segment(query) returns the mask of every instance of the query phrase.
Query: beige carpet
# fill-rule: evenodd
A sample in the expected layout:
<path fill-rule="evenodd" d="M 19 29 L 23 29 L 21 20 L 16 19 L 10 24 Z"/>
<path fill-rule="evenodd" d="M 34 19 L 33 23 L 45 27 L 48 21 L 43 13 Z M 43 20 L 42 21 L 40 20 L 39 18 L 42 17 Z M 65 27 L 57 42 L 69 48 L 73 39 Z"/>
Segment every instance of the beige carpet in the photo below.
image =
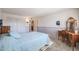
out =
<path fill-rule="evenodd" d="M 59 40 L 53 40 L 54 44 L 52 44 L 49 48 L 48 47 L 46 51 L 72 51 L 72 48 L 68 46 L 68 45 L 64 43 Z M 79 49 L 77 48 L 75 48 L 74 51 L 79 51 Z"/>

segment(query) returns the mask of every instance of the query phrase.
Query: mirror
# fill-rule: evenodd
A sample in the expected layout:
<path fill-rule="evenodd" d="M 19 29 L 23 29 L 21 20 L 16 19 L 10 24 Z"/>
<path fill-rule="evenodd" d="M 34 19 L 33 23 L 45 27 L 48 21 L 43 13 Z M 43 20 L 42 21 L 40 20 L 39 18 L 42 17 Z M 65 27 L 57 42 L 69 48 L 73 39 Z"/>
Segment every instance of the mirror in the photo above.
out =
<path fill-rule="evenodd" d="M 71 32 L 75 32 L 75 28 L 77 25 L 77 20 L 72 17 L 71 18 L 70 16 L 66 22 L 66 30 Z"/>

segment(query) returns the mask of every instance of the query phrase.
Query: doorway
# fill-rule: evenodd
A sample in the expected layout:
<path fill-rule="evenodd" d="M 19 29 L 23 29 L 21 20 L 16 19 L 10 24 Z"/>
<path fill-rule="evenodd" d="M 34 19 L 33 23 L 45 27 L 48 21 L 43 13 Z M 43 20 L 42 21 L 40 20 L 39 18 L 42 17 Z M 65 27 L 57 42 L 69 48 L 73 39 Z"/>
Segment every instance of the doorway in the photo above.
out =
<path fill-rule="evenodd" d="M 30 32 L 33 31 L 37 31 L 37 20 L 30 20 L 29 30 Z"/>

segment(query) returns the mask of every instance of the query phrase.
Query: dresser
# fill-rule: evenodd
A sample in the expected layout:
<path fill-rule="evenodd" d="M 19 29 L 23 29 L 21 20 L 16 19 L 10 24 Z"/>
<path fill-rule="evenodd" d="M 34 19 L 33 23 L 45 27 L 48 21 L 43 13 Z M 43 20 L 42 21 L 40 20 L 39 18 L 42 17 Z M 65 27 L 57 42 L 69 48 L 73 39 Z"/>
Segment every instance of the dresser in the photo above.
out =
<path fill-rule="evenodd" d="M 10 31 L 10 26 L 1 26 L 0 29 L 0 34 L 7 33 Z"/>
<path fill-rule="evenodd" d="M 76 43 L 79 42 L 79 33 L 76 34 L 75 32 L 71 32 L 64 30 L 60 31 L 58 31 L 58 41 L 60 36 L 61 37 L 61 41 L 66 42 L 66 41 L 71 45 L 73 52 L 75 47 L 76 47 Z"/>
<path fill-rule="evenodd" d="M 73 51 L 76 46 L 76 44 L 79 40 L 79 34 L 77 34 L 73 32 L 65 32 L 69 35 L 69 39 L 71 43 L 72 49 Z"/>

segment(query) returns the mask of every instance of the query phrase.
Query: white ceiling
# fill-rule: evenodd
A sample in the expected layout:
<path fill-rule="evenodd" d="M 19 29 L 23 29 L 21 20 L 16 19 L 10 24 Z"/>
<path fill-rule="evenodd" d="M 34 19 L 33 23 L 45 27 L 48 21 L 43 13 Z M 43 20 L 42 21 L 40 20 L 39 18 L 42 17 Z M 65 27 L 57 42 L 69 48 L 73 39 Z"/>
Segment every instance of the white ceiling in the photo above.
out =
<path fill-rule="evenodd" d="M 42 16 L 53 13 L 57 12 L 64 9 L 65 8 L 2 8 L 2 12 L 13 14 L 17 15 L 26 16 L 34 16 L 32 17 L 37 16 Z"/>

